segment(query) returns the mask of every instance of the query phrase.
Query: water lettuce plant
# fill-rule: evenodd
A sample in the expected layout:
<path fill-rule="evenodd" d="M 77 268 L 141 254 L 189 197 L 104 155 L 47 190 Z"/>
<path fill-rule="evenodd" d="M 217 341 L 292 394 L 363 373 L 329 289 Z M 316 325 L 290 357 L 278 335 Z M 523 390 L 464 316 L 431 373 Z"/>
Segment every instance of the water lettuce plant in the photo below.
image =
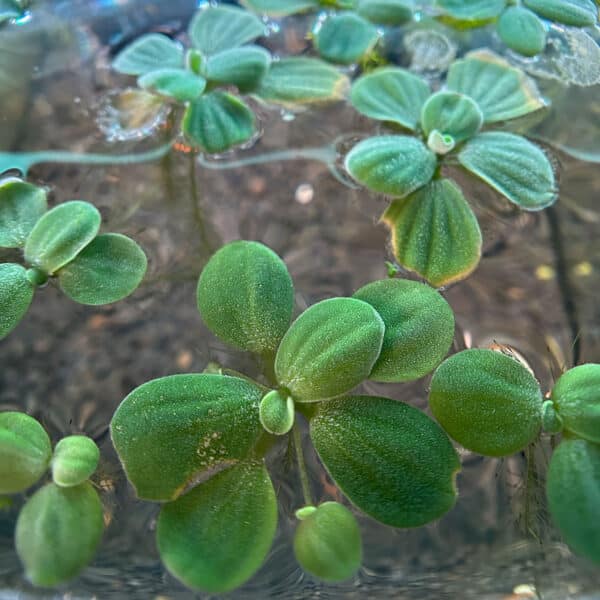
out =
<path fill-rule="evenodd" d="M 502 41 L 511 49 L 525 56 L 534 56 L 542 52 L 546 46 L 548 22 L 574 27 L 594 27 L 598 22 L 598 7 L 593 0 L 521 0 L 517 2 L 513 0 L 435 0 L 435 4 L 442 12 L 443 20 L 448 23 L 459 26 L 476 27 L 495 22 L 497 32 Z"/>
<path fill-rule="evenodd" d="M 354 179 L 369 189 L 394 198 L 382 218 L 391 230 L 394 255 L 402 266 L 417 273 L 434 286 L 441 286 L 464 278 L 475 269 L 480 259 L 482 239 L 479 225 L 458 184 L 446 176 L 446 167 L 459 166 L 482 180 L 520 209 L 538 211 L 554 203 L 557 197 L 557 185 L 551 164 L 544 152 L 521 135 L 491 130 L 497 124 L 524 116 L 546 105 L 532 81 L 520 71 L 488 51 L 476 51 L 453 63 L 449 70 L 444 87 L 434 93 L 426 81 L 402 68 L 384 67 L 359 78 L 352 86 L 350 101 L 360 113 L 397 129 L 408 130 L 409 135 L 393 133 L 370 137 L 356 144 L 345 157 L 345 167 Z"/>
<path fill-rule="evenodd" d="M 113 233 L 99 234 L 101 215 L 92 204 L 77 200 L 66 202 L 47 211 L 47 191 L 17 178 L 9 177 L 0 181 L 0 248 L 22 249 L 24 265 L 13 263 L 0 263 L 0 339 L 4 338 L 18 325 L 30 306 L 36 289 L 55 279 L 63 292 L 73 300 L 82 304 L 99 305 L 117 301 L 132 293 L 138 286 L 146 272 L 147 260 L 141 248 L 132 240 L 124 235 Z"/>
<path fill-rule="evenodd" d="M 470 349 L 451 356 L 438 367 L 432 378 L 429 400 L 432 413 L 449 435 L 467 449 L 486 456 L 507 456 L 523 449 L 535 441 L 543 430 L 553 435 L 562 433 L 562 440 L 552 455 L 547 473 L 546 492 L 550 514 L 567 542 L 575 551 L 600 565 L 600 522 L 597 517 L 600 500 L 600 364 L 586 364 L 577 366 L 563 373 L 553 387 L 549 399 L 545 400 L 539 384 L 530 370 L 513 357 L 494 350 Z"/>
<path fill-rule="evenodd" d="M 49 469 L 53 480 L 43 484 L 27 499 L 18 516 L 15 532 L 15 546 L 28 578 L 35 586 L 52 587 L 74 578 L 93 558 L 101 539 L 104 527 L 102 506 L 99 496 L 89 479 L 96 470 L 99 459 L 99 450 L 93 440 L 83 435 L 70 435 L 60 440 L 53 450 L 47 433 L 37 420 L 21 412 L 0 412 L 0 495 L 21 494 L 39 482 Z"/>
<path fill-rule="evenodd" d="M 253 94 L 256 98 L 269 102 L 295 105 L 340 99 L 346 87 L 346 77 L 327 64 L 315 59 L 295 57 L 275 61 L 266 49 L 250 42 L 266 34 L 265 24 L 254 14 L 234 6 L 208 6 L 196 12 L 189 25 L 188 32 L 191 47 L 185 51 L 180 43 L 161 34 L 153 33 L 141 36 L 120 52 L 113 62 L 113 68 L 121 73 L 137 76 L 138 86 L 169 101 L 175 101 L 185 106 L 181 127 L 186 140 L 194 146 L 209 153 L 222 152 L 249 141 L 257 134 L 257 123 L 253 110 L 241 97 L 229 91 L 232 86 L 241 94 Z"/>
<path fill-rule="evenodd" d="M 112 440 L 128 478 L 140 498 L 162 503 L 156 531 L 158 551 L 168 570 L 188 586 L 210 592 L 224 592 L 240 586 L 255 573 L 266 557 L 277 528 L 277 497 L 264 461 L 269 449 L 286 435 L 295 448 L 305 502 L 296 512 L 299 522 L 294 541 L 295 556 L 306 571 L 329 582 L 347 578 L 359 568 L 362 553 L 359 530 L 351 510 L 336 502 L 313 503 L 301 442 L 300 421 L 308 419 L 312 444 L 330 476 L 355 508 L 392 527 L 417 527 L 439 518 L 454 506 L 456 495 L 455 477 L 461 463 L 446 434 L 432 419 L 408 404 L 381 397 L 351 394 L 362 381 L 402 382 L 417 379 L 429 373 L 446 356 L 455 332 L 451 308 L 436 290 L 418 282 L 394 279 L 372 282 L 350 297 L 330 298 L 312 305 L 292 322 L 295 290 L 284 262 L 267 247 L 257 242 L 235 241 L 217 251 L 202 270 L 197 287 L 197 304 L 203 321 L 212 332 L 228 344 L 260 356 L 265 376 L 261 383 L 234 371 L 173 375 L 150 381 L 133 390 L 119 406 L 111 422 Z"/>

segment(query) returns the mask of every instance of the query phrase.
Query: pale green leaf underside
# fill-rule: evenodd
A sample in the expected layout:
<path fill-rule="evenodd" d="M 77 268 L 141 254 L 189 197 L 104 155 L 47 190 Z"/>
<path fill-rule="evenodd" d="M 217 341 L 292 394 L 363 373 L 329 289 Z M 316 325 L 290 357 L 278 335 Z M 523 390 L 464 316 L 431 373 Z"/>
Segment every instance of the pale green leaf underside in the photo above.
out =
<path fill-rule="evenodd" d="M 207 56 L 245 44 L 265 34 L 265 26 L 259 18 L 251 13 L 237 7 L 220 5 L 222 6 L 209 6 L 198 11 L 190 23 L 188 31 L 193 46 Z"/>
<path fill-rule="evenodd" d="M 103 509 L 98 495 L 91 483 L 87 482 L 74 487 L 62 488 L 52 483 L 47 484 L 36 492 L 27 502 L 19 514 L 15 532 L 15 544 L 17 552 L 24 565 L 27 578 L 36 586 L 52 587 L 69 580 L 76 576 L 93 558 L 103 533 Z"/>
<path fill-rule="evenodd" d="M 222 593 L 232 590 L 241 585 L 255 573 L 263 562 L 271 546 L 277 528 L 277 502 L 274 489 L 265 466 L 259 462 L 245 462 L 217 474 L 174 502 L 166 504 L 161 510 L 157 525 L 157 544 L 162 561 L 171 573 L 189 587 L 211 593 Z"/>
<path fill-rule="evenodd" d="M 22 247 L 35 224 L 47 210 L 46 190 L 15 178 L 8 178 L 0 181 L 0 247 L 9 248 Z"/>
<path fill-rule="evenodd" d="M 245 459 L 251 451 L 262 433 L 258 409 L 263 393 L 259 387 L 239 378 L 212 374 L 186 374 L 165 377 L 150 381 L 132 391 L 122 402 L 111 421 L 112 440 L 129 480 L 140 498 L 158 501 L 170 501 L 181 495 L 187 488 L 208 475 Z"/>
<path fill-rule="evenodd" d="M 291 107 L 307 104 L 336 101 L 343 98 L 349 85 L 348 78 L 331 65 L 317 59 L 300 57 L 292 57 L 282 59 L 273 63 L 263 79 L 256 93 L 258 97 L 266 101 Z"/>
<path fill-rule="evenodd" d="M 600 565 L 600 519 L 598 519 L 598 508 L 600 504 L 600 446 L 583 440 L 575 439 L 568 439 L 562 441 L 551 457 L 547 475 L 546 487 L 549 511 L 565 540 L 575 552 L 587 558 L 595 563 Z"/>
<path fill-rule="evenodd" d="M 183 132 L 188 140 L 194 145 L 209 153 L 219 153 L 230 149 L 251 139 L 255 132 L 255 117 L 252 111 L 242 100 L 231 94 L 220 91 L 213 91 L 190 103 L 185 112 L 182 125 Z"/>
<path fill-rule="evenodd" d="M 458 20 L 471 21 L 485 21 L 498 17 L 506 5 L 506 0 L 436 0 L 436 4 L 442 9 L 444 13 Z"/>
<path fill-rule="evenodd" d="M 369 376 L 371 380 L 386 382 L 398 382 L 418 379 L 433 370 L 442 360 L 450 348 L 454 335 L 454 315 L 449 305 L 440 294 L 429 286 L 414 281 L 395 279 L 387 279 L 368 284 L 357 291 L 353 296 L 373 306 L 385 323 L 385 333 L 381 352 Z"/>
<path fill-rule="evenodd" d="M 132 239 L 120 234 L 110 233 L 98 236 L 77 255 L 75 259 L 58 271 L 58 279 L 61 289 L 72 299 L 82 304 L 95 305 L 109 304 L 130 295 L 138 286 L 146 273 L 147 260 L 143 251 Z"/>
<path fill-rule="evenodd" d="M 543 17 L 556 22 L 577 27 L 590 27 L 596 24 L 598 20 L 598 7 L 593 0 L 524 0 L 524 5 L 538 14 Z"/>
<path fill-rule="evenodd" d="M 199 278 L 196 295 L 198 309 L 203 320 L 210 330 L 224 341 L 236 347 L 260 354 L 274 353 L 291 322 L 294 300 L 293 284 L 285 263 L 269 248 L 257 242 L 245 241 L 235 241 L 224 246 L 213 255 L 204 268 Z"/>
<path fill-rule="evenodd" d="M 138 80 L 138 85 L 144 89 L 155 92 L 161 95 L 173 98 L 181 102 L 191 101 L 200 96 L 206 87 L 206 80 L 190 71 L 185 69 L 166 68 L 151 71 L 141 76 Z"/>
<path fill-rule="evenodd" d="M 138 38 L 119 53 L 112 65 L 114 69 L 122 73 L 132 75 L 141 75 L 159 69 L 183 67 L 184 61 L 183 49 L 180 44 L 161 34 L 151 33 Z"/>
<path fill-rule="evenodd" d="M 45 472 L 48 467 L 52 454 L 51 443 L 47 433 L 37 420 L 24 413 L 10 411 L 0 412 L 0 494 L 13 494 L 25 491 L 36 482 Z"/>
<path fill-rule="evenodd" d="M 91 204 L 83 201 L 69 201 L 55 207 L 43 215 L 37 222 L 27 239 L 24 250 L 25 259 L 32 265 L 51 275 L 75 258 L 94 238 L 97 234 L 101 223 L 101 216 L 97 209 Z"/>
<path fill-rule="evenodd" d="M 454 479 L 460 468 L 459 459 L 446 434 L 435 422 L 420 411 L 404 403 L 385 398 L 366 396 L 352 396 L 321 403 L 310 423 L 310 434 L 316 449 L 327 470 L 342 491 L 355 506 L 378 521 L 396 527 L 418 527 L 439 518 L 454 506 L 457 495 Z"/>
<path fill-rule="evenodd" d="M 497 24 L 497 32 L 504 43 L 513 50 L 525 56 L 534 56 L 540 53 L 545 48 L 546 42 L 546 29 L 543 23 L 535 13 L 527 9 L 520 6 L 514 6 L 506 9 L 503 13 Z"/>
<path fill-rule="evenodd" d="M 537 437 L 541 427 L 542 395 L 539 384 L 532 374 L 515 359 L 499 352 L 485 349 L 469 349 L 453 355 L 441 364 L 434 374 L 430 388 L 429 404 L 434 416 L 451 437 L 468 449 L 486 456 L 507 456 L 523 449 Z"/>
<path fill-rule="evenodd" d="M 358 0 L 355 5 L 355 9 L 360 16 L 375 24 L 393 26 L 401 25 L 411 20 L 415 6 L 414 0 Z"/>
<path fill-rule="evenodd" d="M 554 203 L 559 195 L 551 163 L 540 148 L 523 137 L 505 132 L 485 132 L 468 141 L 458 156 L 461 165 L 479 177 L 519 207 L 531 211 L 540 210 Z"/>
<path fill-rule="evenodd" d="M 389 135 L 368 138 L 354 146 L 345 158 L 345 167 L 354 179 L 372 191 L 397 197 L 404 197 L 428 183 L 434 175 L 437 164 L 436 156 L 419 140 L 413 137 L 405 136 Z"/>
<path fill-rule="evenodd" d="M 33 298 L 34 293 L 34 289 L 26 274 L 26 270 L 20 265 L 11 263 L 0 264 L 0 340 L 9 334 L 19 323 L 27 311 Z"/>
<path fill-rule="evenodd" d="M 411 130 L 415 129 L 419 121 L 422 107 L 430 94 L 430 89 L 427 83 L 419 77 L 403 69 L 394 67 L 385 67 L 359 78 L 352 86 L 350 98 L 352 104 L 361 113 L 373 119 L 396 123 Z"/>
<path fill-rule="evenodd" d="M 208 80 L 212 82 L 235 85 L 243 92 L 252 90 L 259 82 L 266 73 L 271 61 L 271 56 L 269 52 L 258 46 L 250 45 L 244 47 L 225 50 L 208 58 L 204 73 Z"/>
<path fill-rule="evenodd" d="M 487 51 L 480 51 L 469 54 L 466 59 L 456 61 L 450 68 L 447 77 L 447 90 L 459 92 L 469 96 L 476 102 L 483 114 L 485 123 L 491 123 L 513 119 L 524 115 L 544 107 L 545 103 L 534 83 L 521 71 L 509 65 L 502 59 Z"/>
<path fill-rule="evenodd" d="M 311 402 L 333 397 L 349 391 L 368 377 L 381 351 L 384 333 L 384 324 L 380 316 L 369 304 L 353 298 L 332 298 L 318 303 L 310 307 L 295 320 L 281 342 L 275 359 L 275 371 L 278 383 L 290 391 L 294 400 L 301 402 Z"/>
<path fill-rule="evenodd" d="M 376 27 L 353 12 L 349 12 L 330 16 L 322 23 L 314 39 L 314 43 L 317 50 L 322 57 L 332 62 L 347 65 L 357 62 L 361 57 L 371 51 L 377 42 L 379 35 Z"/>
<path fill-rule="evenodd" d="M 458 186 L 448 179 L 436 179 L 407 197 L 394 200 L 382 217 L 392 234 L 392 247 L 395 257 L 402 266 L 417 273 L 435 287 L 440 287 L 465 278 L 477 267 L 481 254 L 482 237 L 477 220 Z"/>
<path fill-rule="evenodd" d="M 263 14 L 276 17 L 281 17 L 303 12 L 310 10 L 319 8 L 319 4 L 318 0 L 241 0 L 241 4 L 254 11 Z"/>

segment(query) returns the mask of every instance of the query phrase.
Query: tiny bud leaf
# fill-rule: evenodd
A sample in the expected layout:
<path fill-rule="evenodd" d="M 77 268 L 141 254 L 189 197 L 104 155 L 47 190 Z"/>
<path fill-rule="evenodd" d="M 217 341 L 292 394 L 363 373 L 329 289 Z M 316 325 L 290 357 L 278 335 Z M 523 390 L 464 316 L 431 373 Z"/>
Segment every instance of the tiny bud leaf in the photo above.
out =
<path fill-rule="evenodd" d="M 61 487 L 71 487 L 83 483 L 96 471 L 100 454 L 98 447 L 92 439 L 83 435 L 71 435 L 60 440 L 55 447 L 52 459 L 52 474 L 54 482 Z"/>
<path fill-rule="evenodd" d="M 261 423 L 267 432 L 276 435 L 284 435 L 290 431 L 293 426 L 295 414 L 294 409 L 294 403 L 292 398 L 283 396 L 276 390 L 272 390 L 262 398 L 259 408 L 259 414 Z"/>

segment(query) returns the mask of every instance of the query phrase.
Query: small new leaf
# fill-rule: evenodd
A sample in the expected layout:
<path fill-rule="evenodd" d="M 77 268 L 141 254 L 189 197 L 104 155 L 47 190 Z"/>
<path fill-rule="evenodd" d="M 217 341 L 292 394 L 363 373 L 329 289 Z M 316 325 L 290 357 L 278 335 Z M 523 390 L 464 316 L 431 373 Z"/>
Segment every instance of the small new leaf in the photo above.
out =
<path fill-rule="evenodd" d="M 206 80 L 202 77 L 197 75 L 186 69 L 166 68 L 151 71 L 138 78 L 138 86 L 144 89 L 172 98 L 181 102 L 185 102 L 194 100 L 202 94 L 206 86 Z"/>
<path fill-rule="evenodd" d="M 442 134 L 451 136 L 457 142 L 462 142 L 474 136 L 480 129 L 483 123 L 483 115 L 475 102 L 468 96 L 456 92 L 440 91 L 429 97 L 422 110 L 421 123 L 424 133 L 428 136 L 432 131 L 437 130 Z"/>
<path fill-rule="evenodd" d="M 167 68 L 176 69 L 183 67 L 184 63 L 184 55 L 182 46 L 164 35 L 155 33 L 151 33 L 140 37 L 129 45 L 117 56 L 112 65 L 115 70 L 122 73 L 132 75 L 142 75 L 158 69 L 163 69 Z"/>
<path fill-rule="evenodd" d="M 78 485 L 90 478 L 97 468 L 100 454 L 98 447 L 92 439 L 83 435 L 71 435 L 60 440 L 55 447 L 52 459 L 52 475 L 54 483 L 61 487 L 70 487 Z"/>
<path fill-rule="evenodd" d="M 274 435 L 285 435 L 291 430 L 294 424 L 295 412 L 293 399 L 288 396 L 282 395 L 276 390 L 272 390 L 262 398 L 259 408 L 259 414 L 261 423 L 266 431 Z"/>

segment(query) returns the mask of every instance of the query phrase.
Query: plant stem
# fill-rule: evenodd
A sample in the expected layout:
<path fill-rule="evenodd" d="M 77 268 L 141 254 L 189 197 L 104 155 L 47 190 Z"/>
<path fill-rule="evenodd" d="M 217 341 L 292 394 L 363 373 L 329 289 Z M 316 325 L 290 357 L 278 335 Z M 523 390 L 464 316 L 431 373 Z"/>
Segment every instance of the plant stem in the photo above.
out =
<path fill-rule="evenodd" d="M 295 449 L 299 473 L 305 505 L 313 506 L 312 496 L 302 448 L 302 444 L 300 430 L 296 420 L 292 429 L 293 439 L 293 444 Z"/>
<path fill-rule="evenodd" d="M 190 193 L 194 218 L 196 223 L 202 247 L 206 254 L 212 254 L 213 251 L 208 234 L 203 214 L 201 208 L 201 200 L 197 180 L 196 158 L 191 152 L 189 155 L 189 175 Z"/>

